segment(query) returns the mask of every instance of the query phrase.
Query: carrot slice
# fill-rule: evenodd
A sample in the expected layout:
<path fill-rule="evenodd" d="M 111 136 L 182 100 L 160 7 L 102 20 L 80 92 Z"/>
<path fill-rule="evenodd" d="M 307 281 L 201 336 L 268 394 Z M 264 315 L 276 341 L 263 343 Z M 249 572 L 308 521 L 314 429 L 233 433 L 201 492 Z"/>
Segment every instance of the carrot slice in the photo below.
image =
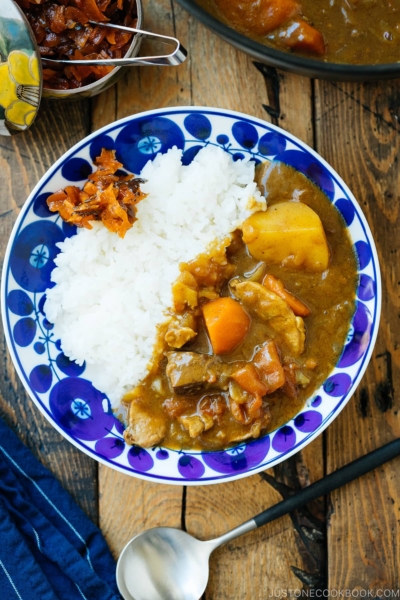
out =
<path fill-rule="evenodd" d="M 255 396 L 264 396 L 267 392 L 267 387 L 261 380 L 255 367 L 252 363 L 247 363 L 245 366 L 234 373 L 231 376 L 245 391 Z"/>
<path fill-rule="evenodd" d="M 288 291 L 286 290 L 282 281 L 276 278 L 272 275 L 267 274 L 263 280 L 263 285 L 280 297 L 286 302 L 293 311 L 296 316 L 300 316 L 305 317 L 310 315 L 311 313 L 310 309 L 302 302 Z"/>
<path fill-rule="evenodd" d="M 276 345 L 272 340 L 268 340 L 255 355 L 253 361 L 254 364 L 257 368 L 263 382 L 267 389 L 266 393 L 271 394 L 285 384 L 285 374 L 282 366 L 280 360 Z"/>
<path fill-rule="evenodd" d="M 204 305 L 202 310 L 209 337 L 215 354 L 227 354 L 234 350 L 244 339 L 250 327 L 250 318 L 239 302 L 229 297 L 221 297 Z"/>

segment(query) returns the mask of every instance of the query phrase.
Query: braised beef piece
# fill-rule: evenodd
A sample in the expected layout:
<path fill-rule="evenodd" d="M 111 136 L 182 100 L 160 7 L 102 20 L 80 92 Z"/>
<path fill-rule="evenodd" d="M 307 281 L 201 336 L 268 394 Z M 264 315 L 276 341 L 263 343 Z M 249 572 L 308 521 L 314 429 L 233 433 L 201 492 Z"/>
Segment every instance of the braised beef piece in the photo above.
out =
<path fill-rule="evenodd" d="M 124 437 L 127 443 L 132 445 L 135 444 L 142 447 L 147 448 L 154 446 L 161 443 L 166 435 L 167 427 L 166 420 L 160 415 L 155 415 L 144 399 L 139 398 L 132 401 L 129 408 L 129 422 L 128 426 L 124 432 Z"/>
<path fill-rule="evenodd" d="M 232 366 L 221 361 L 219 357 L 191 352 L 176 352 L 172 351 L 166 353 L 168 361 L 166 369 L 166 373 L 172 388 L 178 394 L 195 394 L 204 390 L 215 388 L 221 390 L 227 390 L 229 385 L 229 377 L 232 371 Z"/>

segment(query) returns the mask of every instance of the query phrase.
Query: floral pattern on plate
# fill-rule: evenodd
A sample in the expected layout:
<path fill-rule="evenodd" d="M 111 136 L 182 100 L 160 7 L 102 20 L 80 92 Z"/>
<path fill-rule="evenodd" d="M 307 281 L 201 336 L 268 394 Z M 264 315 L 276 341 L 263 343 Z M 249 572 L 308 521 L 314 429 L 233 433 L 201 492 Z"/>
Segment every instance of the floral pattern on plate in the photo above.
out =
<path fill-rule="evenodd" d="M 65 154 L 44 176 L 28 199 L 16 223 L 10 239 L 4 264 L 1 296 L 6 337 L 15 366 L 28 392 L 38 407 L 64 436 L 92 457 L 128 474 L 165 483 L 206 484 L 235 479 L 271 467 L 305 446 L 329 424 L 348 401 L 359 382 L 371 355 L 379 321 L 381 294 L 379 265 L 371 233 L 359 206 L 342 180 L 316 153 L 291 135 L 261 120 L 227 110 L 206 108 L 182 107 L 152 111 L 133 116 L 110 125 L 86 138 Z M 279 160 L 296 168 L 320 186 L 341 213 L 349 231 L 359 263 L 359 283 L 357 291 L 357 306 L 342 354 L 334 370 L 297 415 L 280 429 L 261 438 L 218 452 L 179 452 L 159 447 L 148 449 L 128 446 L 123 439 L 123 426 L 112 412 L 109 400 L 85 378 L 85 367 L 70 361 L 61 351 L 60 340 L 54 339 L 51 325 L 44 316 L 45 290 L 52 285 L 50 277 L 58 250 L 57 243 L 76 233 L 75 229 L 47 210 L 46 200 L 49 194 L 69 184 L 83 184 L 92 169 L 92 162 L 102 148 L 113 149 L 126 170 L 138 175 L 147 161 L 175 146 L 183 151 L 183 164 L 189 164 L 201 148 L 209 144 L 220 147 L 236 160 L 249 156 L 253 161 Z"/>

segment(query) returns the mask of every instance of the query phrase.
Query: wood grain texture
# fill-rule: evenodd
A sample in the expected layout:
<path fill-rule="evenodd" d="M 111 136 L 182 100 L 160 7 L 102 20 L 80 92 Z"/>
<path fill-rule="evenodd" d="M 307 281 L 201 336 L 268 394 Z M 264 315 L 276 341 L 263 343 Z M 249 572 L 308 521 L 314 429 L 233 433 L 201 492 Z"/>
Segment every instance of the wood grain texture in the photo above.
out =
<path fill-rule="evenodd" d="M 87 103 L 56 103 L 51 104 L 43 102 L 38 118 L 31 130 L 12 138 L 1 138 L 0 147 L 0 250 L 2 259 L 14 223 L 25 200 L 42 175 L 65 151 L 89 133 L 89 108 Z M 97 523 L 97 464 L 64 439 L 48 422 L 28 397 L 19 378 L 16 374 L 6 347 L 3 331 L 1 329 L 0 356 L 1 363 L 0 376 L 0 414 L 45 466 L 50 469 L 92 519 Z"/>
<path fill-rule="evenodd" d="M 147 529 L 160 526 L 182 527 L 182 502 L 183 488 L 179 486 L 162 485 L 136 479 L 115 471 L 107 466 L 101 466 L 99 474 L 99 525 L 113 555 L 117 559 L 125 544 L 134 536 Z"/>
<path fill-rule="evenodd" d="M 302 568 L 303 564 L 297 549 L 294 529 L 291 519 L 287 516 L 266 526 L 230 542 L 216 551 L 210 560 L 210 579 L 205 596 L 209 600 L 242 600 L 265 599 L 273 590 L 284 589 L 301 589 L 301 583 L 291 569 L 292 566 Z M 245 521 L 281 499 L 280 494 L 274 490 L 259 475 L 237 481 L 209 487 L 188 488 L 185 521 L 187 531 L 200 539 L 209 539 L 217 536 Z"/>
<path fill-rule="evenodd" d="M 392 82 L 359 85 L 353 84 L 318 82 L 316 86 L 316 135 L 318 151 L 334 166 L 352 190 L 360 203 L 374 235 L 382 271 L 383 301 L 380 331 L 371 363 L 357 393 L 334 423 L 327 430 L 327 469 L 330 471 L 400 435 L 400 423 L 398 390 L 400 382 L 400 294 L 400 267 L 398 258 L 400 233 L 399 197 L 399 115 L 400 83 Z M 355 588 L 400 590 L 399 557 L 400 482 L 397 475 L 400 463 L 398 458 L 371 474 L 332 494 L 330 499 L 329 558 L 329 587 L 336 589 Z"/>

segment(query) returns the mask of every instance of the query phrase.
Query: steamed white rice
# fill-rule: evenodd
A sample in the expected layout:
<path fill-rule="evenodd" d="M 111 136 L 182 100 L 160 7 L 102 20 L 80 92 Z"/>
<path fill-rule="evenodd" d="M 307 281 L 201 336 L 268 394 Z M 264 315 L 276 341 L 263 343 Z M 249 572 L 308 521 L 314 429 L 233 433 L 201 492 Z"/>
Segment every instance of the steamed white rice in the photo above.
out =
<path fill-rule="evenodd" d="M 98 389 L 107 394 L 113 405 L 117 406 L 124 393 L 146 376 L 156 336 L 156 326 L 165 320 L 165 311 L 172 306 L 171 286 L 179 274 L 179 263 L 193 259 L 212 242 L 235 230 L 253 212 L 267 207 L 254 182 L 254 163 L 247 160 L 233 162 L 231 156 L 219 148 L 208 146 L 201 150 L 189 166 L 181 166 L 182 152 L 174 148 L 146 165 L 140 176 L 148 180 L 141 188 L 150 195 L 138 205 L 138 220 L 122 239 L 97 222 L 92 230 L 80 229 L 77 235 L 58 244 L 61 251 L 55 261 L 57 266 L 52 272 L 52 280 L 56 285 L 46 292 L 45 312 L 48 320 L 54 323 L 54 335 L 61 340 L 63 353 L 80 364 L 86 361 L 85 377 L 89 378 Z"/>

